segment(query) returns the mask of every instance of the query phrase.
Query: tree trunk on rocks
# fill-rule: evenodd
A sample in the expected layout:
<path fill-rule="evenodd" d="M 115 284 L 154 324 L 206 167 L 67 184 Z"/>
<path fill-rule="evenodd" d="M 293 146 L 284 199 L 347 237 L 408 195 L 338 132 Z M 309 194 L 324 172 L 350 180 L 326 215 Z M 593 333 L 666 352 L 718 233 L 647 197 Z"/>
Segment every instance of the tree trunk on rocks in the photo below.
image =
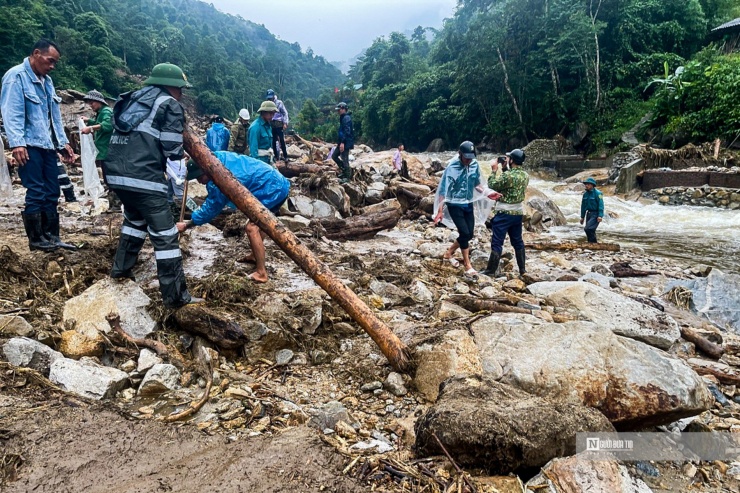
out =
<path fill-rule="evenodd" d="M 681 327 L 681 336 L 686 340 L 695 344 L 695 346 L 711 358 L 718 359 L 722 357 L 724 353 L 724 348 L 720 345 L 714 343 L 703 336 L 699 332 L 687 327 Z"/>
<path fill-rule="evenodd" d="M 486 311 L 502 313 L 516 313 L 531 314 L 532 310 L 503 304 L 492 300 L 485 300 L 463 295 L 453 295 L 448 299 L 452 302 L 472 312 Z"/>
<path fill-rule="evenodd" d="M 541 243 L 529 243 L 525 244 L 526 248 L 537 250 L 571 250 L 582 249 L 604 251 L 616 252 L 620 251 L 620 245 L 612 243 L 587 243 L 569 242 L 559 243 L 543 242 Z"/>
<path fill-rule="evenodd" d="M 276 169 L 283 175 L 288 178 L 295 177 L 305 173 L 310 174 L 318 174 L 323 168 L 315 164 L 310 163 L 290 162 L 286 163 L 283 161 L 276 161 Z"/>
<path fill-rule="evenodd" d="M 615 278 L 638 277 L 643 277 L 658 274 L 662 274 L 658 271 L 648 271 L 638 270 L 633 268 L 626 262 L 618 262 L 610 266 L 609 270 L 611 270 Z"/>
<path fill-rule="evenodd" d="M 401 209 L 388 207 L 384 209 L 342 219 L 330 218 L 324 218 L 319 220 L 320 224 L 324 231 L 324 235 L 329 239 L 341 241 L 356 240 L 364 240 L 372 238 L 380 231 L 393 228 L 397 224 L 401 216 Z"/>
<path fill-rule="evenodd" d="M 688 364 L 700 375 L 711 375 L 717 378 L 719 382 L 725 385 L 740 385 L 740 372 L 726 364 L 716 362 L 712 362 L 693 358 L 688 360 Z"/>
<path fill-rule="evenodd" d="M 304 245 L 299 242 L 298 238 L 279 221 L 245 188 L 228 172 L 203 143 L 186 130 L 183 135 L 185 149 L 202 168 L 206 170 L 220 190 L 243 212 L 256 224 L 354 319 L 371 337 L 397 371 L 409 372 L 413 367 L 408 349 L 386 325 L 378 319 L 369 307 L 351 290 L 346 286 Z"/>
<path fill-rule="evenodd" d="M 176 311 L 173 316 L 175 321 L 182 330 L 197 335 L 201 335 L 216 345 L 224 349 L 237 349 L 250 341 L 242 328 L 237 324 L 231 321 L 225 319 L 202 305 L 193 304 L 195 305 L 187 305 Z"/>

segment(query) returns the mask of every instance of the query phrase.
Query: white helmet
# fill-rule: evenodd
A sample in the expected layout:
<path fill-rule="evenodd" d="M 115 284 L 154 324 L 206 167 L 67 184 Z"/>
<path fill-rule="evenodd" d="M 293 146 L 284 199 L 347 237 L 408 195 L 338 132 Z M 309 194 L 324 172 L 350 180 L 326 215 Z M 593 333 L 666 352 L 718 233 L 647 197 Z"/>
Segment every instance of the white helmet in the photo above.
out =
<path fill-rule="evenodd" d="M 244 120 L 248 120 L 250 119 L 250 115 L 248 110 L 246 108 L 242 108 L 239 112 L 239 117 Z"/>

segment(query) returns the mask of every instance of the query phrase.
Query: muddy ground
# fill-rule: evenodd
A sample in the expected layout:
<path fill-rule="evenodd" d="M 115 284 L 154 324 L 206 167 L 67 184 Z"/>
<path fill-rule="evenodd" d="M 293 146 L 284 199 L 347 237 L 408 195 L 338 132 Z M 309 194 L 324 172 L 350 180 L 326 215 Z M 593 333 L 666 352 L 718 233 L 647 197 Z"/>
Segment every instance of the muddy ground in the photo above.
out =
<path fill-rule="evenodd" d="M 392 368 L 367 335 L 271 242 L 267 240 L 269 283 L 253 284 L 247 278 L 252 264 L 240 262 L 248 251 L 246 239 L 206 226 L 190 232 L 181 243 L 191 294 L 206 297 L 208 306 L 248 328 L 260 323 L 279 328 L 277 335 L 256 341 L 239 352 L 222 352 L 215 391 L 205 408 L 185 424 L 164 424 L 157 420 L 201 395 L 204 382 L 195 371 L 184 372 L 183 389 L 155 399 L 143 399 L 125 391 L 108 403 L 93 403 L 60 391 L 34 373 L 0 367 L 0 490 L 11 492 L 117 491 L 121 492 L 188 491 L 240 492 L 319 491 L 445 491 L 440 485 L 453 484 L 454 468 L 443 456 L 418 462 L 411 447 L 413 422 L 429 405 L 413 392 L 397 397 L 382 389 L 362 390 L 362 385 L 384 380 Z M 108 275 L 121 221 L 121 214 L 84 215 L 76 204 L 61 204 L 63 239 L 82 245 L 80 252 L 30 253 L 22 230 L 16 202 L 0 207 L 0 313 L 23 315 L 36 329 L 35 337 L 53 344 L 64 328 L 60 322 L 64 302 Z M 430 340 L 458 325 L 465 329 L 470 320 L 438 321 L 435 304 L 401 303 L 388 307 L 368 289 L 372 280 L 381 280 L 405 289 L 420 278 L 437 297 L 444 293 L 476 293 L 492 283 L 463 277 L 462 271 L 441 260 L 421 257 L 414 251 L 420 243 L 434 241 L 447 245 L 454 232 L 432 227 L 423 219 L 402 221 L 397 228 L 368 241 L 342 244 L 306 234 L 301 238 L 344 282 L 354 289 L 409 346 Z M 659 475 L 632 466 L 630 470 L 658 491 L 738 491 L 717 465 L 705 464 L 697 477 L 685 478 L 679 465 L 655 464 Z M 147 242 L 135 272 L 137 280 L 153 300 L 149 310 L 163 324 L 156 337 L 187 355 L 188 335 L 177 332 L 159 300 L 152 249 Z M 312 408 L 330 401 L 341 401 L 359 427 L 345 435 L 325 434 L 306 425 Z M 658 265 L 634 252 L 606 253 L 569 252 L 562 255 L 574 261 L 606 264 L 637 259 L 636 268 L 659 268 L 680 277 L 685 267 L 663 259 Z M 396 449 L 382 459 L 351 452 L 348 446 L 379 433 L 391 441 Z M 278 368 L 273 362 L 275 349 L 290 347 L 303 363 Z M 701 416 L 710 425 L 740 417 L 734 405 Z M 225 391 L 246 386 L 253 395 L 234 408 Z M 634 282 L 637 292 L 658 293 L 662 281 L 654 277 Z M 529 271 L 548 271 L 543 253 L 531 252 L 528 261 Z M 322 307 L 320 326 L 313 332 L 304 327 L 316 304 Z M 110 352 L 108 362 L 119 366 L 131 354 Z M 484 231 L 473 243 L 473 249 L 487 250 L 488 237 Z M 484 485 L 484 471 L 468 471 Z M 389 463 L 394 471 L 406 467 L 402 476 L 388 472 Z M 498 491 L 481 485 L 479 491 Z M 418 471 L 431 471 L 433 479 Z"/>

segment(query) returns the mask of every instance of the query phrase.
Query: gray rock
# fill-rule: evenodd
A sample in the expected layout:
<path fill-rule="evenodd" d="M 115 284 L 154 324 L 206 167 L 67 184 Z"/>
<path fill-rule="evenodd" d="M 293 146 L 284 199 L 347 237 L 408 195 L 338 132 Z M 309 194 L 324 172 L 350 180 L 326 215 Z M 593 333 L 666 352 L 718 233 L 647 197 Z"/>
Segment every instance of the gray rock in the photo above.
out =
<path fill-rule="evenodd" d="M 313 212 L 313 217 L 320 218 L 335 217 L 335 210 L 329 203 L 319 200 L 315 200 L 312 202 Z"/>
<path fill-rule="evenodd" d="M 613 272 L 608 268 L 602 264 L 596 264 L 592 266 L 591 270 L 592 272 L 600 274 L 607 277 L 613 277 Z"/>
<path fill-rule="evenodd" d="M 434 301 L 434 296 L 431 290 L 427 288 L 426 284 L 418 280 L 412 284 L 409 290 L 414 301 L 420 304 L 425 305 L 431 305 Z"/>
<path fill-rule="evenodd" d="M 645 305 L 620 294 L 585 282 L 541 282 L 528 285 L 529 291 L 536 296 L 545 298 L 549 304 L 573 312 L 582 320 L 592 321 L 601 327 L 610 329 L 616 334 L 632 338 L 663 349 L 668 349 L 680 336 L 680 329 L 674 319 L 659 310 Z"/>
<path fill-rule="evenodd" d="M 371 291 L 381 297 L 385 305 L 388 306 L 407 305 L 413 303 L 413 300 L 408 291 L 400 288 L 391 283 L 375 279 L 369 283 Z"/>
<path fill-rule="evenodd" d="M 77 361 L 65 358 L 58 358 L 51 365 L 49 379 L 65 390 L 90 399 L 99 400 L 112 397 L 119 391 L 128 386 L 128 374 L 115 368 L 100 366 L 86 360 Z"/>
<path fill-rule="evenodd" d="M 429 243 L 424 243 L 418 246 L 418 249 L 423 257 L 434 258 L 442 258 L 445 253 L 450 245 L 437 242 L 431 242 Z"/>
<path fill-rule="evenodd" d="M 180 377 L 180 373 L 178 369 L 172 365 L 168 364 L 156 364 L 147 372 L 139 387 L 138 392 L 139 395 L 156 395 L 171 390 L 176 389 L 179 385 Z"/>
<path fill-rule="evenodd" d="M 331 184 L 322 188 L 321 192 L 326 201 L 330 204 L 344 216 L 350 215 L 350 198 L 342 186 L 335 184 Z"/>
<path fill-rule="evenodd" d="M 614 285 L 616 285 L 616 279 L 612 277 L 608 277 L 595 272 L 591 272 L 586 274 L 579 278 L 579 281 L 587 282 L 596 283 L 601 287 L 605 289 L 609 289 Z"/>
<path fill-rule="evenodd" d="M 362 187 L 358 184 L 354 183 L 346 183 L 342 185 L 345 192 L 349 198 L 351 206 L 356 207 L 363 205 L 364 199 L 364 191 Z"/>
<path fill-rule="evenodd" d="M 482 373 L 481 361 L 479 353 L 474 341 L 469 332 L 461 330 L 453 330 L 444 334 L 439 342 L 420 345 L 416 349 L 417 370 L 414 377 L 414 384 L 423 397 L 432 402 L 437 399 L 440 384 L 449 377 L 454 376 L 476 375 Z"/>
<path fill-rule="evenodd" d="M 97 282 L 77 297 L 68 300 L 65 304 L 63 312 L 63 323 L 73 323 L 76 331 L 90 338 L 99 337 L 98 332 L 108 333 L 111 329 L 105 317 L 110 313 L 119 314 L 121 327 L 125 332 L 135 338 L 144 338 L 156 329 L 157 322 L 151 318 L 146 309 L 151 300 L 139 285 L 129 280 L 122 282 L 108 278 Z"/>
<path fill-rule="evenodd" d="M 402 375 L 395 372 L 391 372 L 386 379 L 383 385 L 390 393 L 396 396 L 402 396 L 407 395 L 408 391 L 405 386 L 405 382 Z"/>
<path fill-rule="evenodd" d="M 143 373 L 147 371 L 156 365 L 162 363 L 162 359 L 158 357 L 156 353 L 148 349 L 144 348 L 140 352 L 138 359 L 138 363 L 136 369 L 138 373 Z"/>
<path fill-rule="evenodd" d="M 302 216 L 306 218 L 309 218 L 313 217 L 314 211 L 311 198 L 301 195 L 296 195 L 289 198 L 289 205 L 291 209 L 297 212 Z"/>
<path fill-rule="evenodd" d="M 436 138 L 431 141 L 426 150 L 426 152 L 430 152 L 434 153 L 441 152 L 444 148 L 444 143 L 443 139 L 439 138 Z"/>
<path fill-rule="evenodd" d="M 365 203 L 370 204 L 377 204 L 383 202 L 383 192 L 375 189 L 368 189 L 364 195 L 364 199 Z"/>
<path fill-rule="evenodd" d="M 31 337 L 35 332 L 34 327 L 23 318 L 16 315 L 0 315 L 0 336 L 5 337 L 9 336 L 26 337 Z"/>
<path fill-rule="evenodd" d="M 3 350 L 5 357 L 10 364 L 16 367 L 27 367 L 35 370 L 48 377 L 51 364 L 58 359 L 63 358 L 62 354 L 39 342 L 25 337 L 11 339 L 3 345 Z"/>
<path fill-rule="evenodd" d="M 681 418 L 701 413 L 711 406 L 713 399 L 701 378 L 684 362 L 638 341 L 616 335 L 608 329 L 589 322 L 548 323 L 530 315 L 518 314 L 496 314 L 472 323 L 471 327 L 480 355 L 484 375 L 536 395 L 583 404 L 598 409 L 620 429 L 637 429 L 669 423 Z"/>
<path fill-rule="evenodd" d="M 547 464 L 540 473 L 526 483 L 526 492 L 549 493 L 562 493 L 566 491 L 556 485 L 568 485 L 568 492 L 636 493 L 652 493 L 652 491 L 642 480 L 631 477 L 626 467 L 613 460 L 593 460 L 586 456 L 577 455 L 575 456 L 555 459 Z"/>
<path fill-rule="evenodd" d="M 526 468 L 541 467 L 554 458 L 575 453 L 575 435 L 579 432 L 609 432 L 615 430 L 607 419 L 596 410 L 579 404 L 565 403 L 535 396 L 501 383 L 479 377 L 457 377 L 445 381 L 437 402 L 420 417 L 415 425 L 416 437 L 416 446 L 421 456 L 437 455 L 442 452 L 434 437 L 436 435 L 448 451 L 461 465 L 483 467 L 493 474 L 504 474 Z"/>
<path fill-rule="evenodd" d="M 366 392 L 372 392 L 383 388 L 383 383 L 379 381 L 374 381 L 369 383 L 368 383 L 361 386 L 361 391 Z"/>
<path fill-rule="evenodd" d="M 738 304 L 738 294 L 740 290 L 740 275 L 726 273 L 714 268 L 706 277 L 690 280 L 677 280 L 669 282 L 666 287 L 666 292 L 676 286 L 684 286 L 692 291 L 692 297 L 691 310 L 701 316 L 705 317 L 719 327 L 729 326 L 736 334 L 740 334 L 740 312 L 737 308 Z"/>
<path fill-rule="evenodd" d="M 310 226 L 311 221 L 308 219 L 300 215 L 294 216 L 280 216 L 279 219 L 287 228 L 293 232 L 299 232 L 308 230 Z"/>
<path fill-rule="evenodd" d="M 293 351 L 289 349 L 280 349 L 275 355 L 275 364 L 278 366 L 284 366 L 289 364 L 294 355 Z"/>
<path fill-rule="evenodd" d="M 309 411 L 312 416 L 308 423 L 308 425 L 320 430 L 329 429 L 333 430 L 339 421 L 343 421 L 346 423 L 351 424 L 349 415 L 345 407 L 339 401 L 331 401 Z"/>

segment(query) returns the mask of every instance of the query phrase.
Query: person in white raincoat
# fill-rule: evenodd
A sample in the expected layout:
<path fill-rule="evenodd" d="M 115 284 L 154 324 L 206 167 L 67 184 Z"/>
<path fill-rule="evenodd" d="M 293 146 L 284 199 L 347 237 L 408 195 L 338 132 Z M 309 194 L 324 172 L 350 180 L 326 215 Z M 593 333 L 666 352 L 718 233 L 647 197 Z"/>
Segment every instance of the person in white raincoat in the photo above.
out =
<path fill-rule="evenodd" d="M 461 250 L 466 275 L 473 276 L 477 274 L 470 261 L 469 250 L 469 242 L 473 238 L 477 215 L 480 223 L 484 222 L 492 205 L 490 201 L 499 199 L 501 195 L 485 186 L 477 160 L 474 144 L 468 140 L 460 144 L 458 156 L 449 163 L 442 177 L 436 193 L 434 224 L 441 222 L 447 225 L 452 222 L 458 231 L 459 235 L 444 255 L 444 259 L 448 259 L 454 266 L 459 266 L 459 262 L 453 256 L 457 249 Z"/>

